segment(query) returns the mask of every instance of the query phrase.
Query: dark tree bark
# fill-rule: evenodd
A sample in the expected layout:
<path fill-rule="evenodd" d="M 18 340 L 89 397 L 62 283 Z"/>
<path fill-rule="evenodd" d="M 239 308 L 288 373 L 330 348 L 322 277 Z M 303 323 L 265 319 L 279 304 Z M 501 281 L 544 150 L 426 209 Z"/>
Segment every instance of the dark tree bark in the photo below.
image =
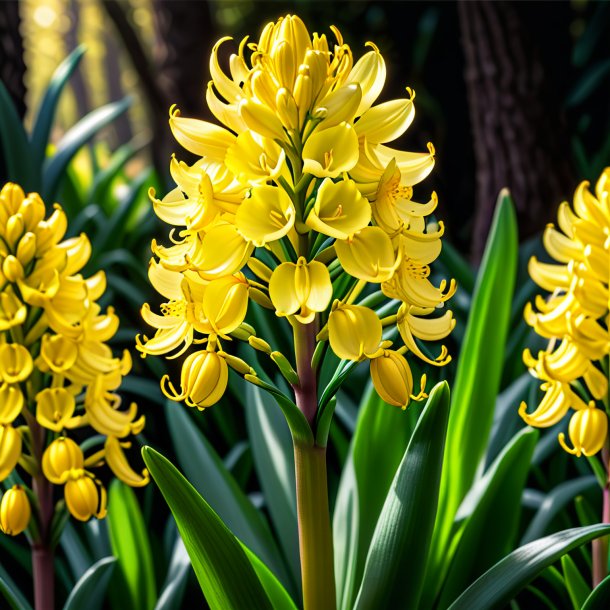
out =
<path fill-rule="evenodd" d="M 23 41 L 20 31 L 20 17 L 18 0 L 5 0 L 0 5 L 0 78 L 14 101 L 19 116 L 23 119 L 26 109 L 25 98 L 26 90 L 24 82 L 24 77 L 26 68 L 23 57 Z"/>
<path fill-rule="evenodd" d="M 462 43 L 465 56 L 465 75 L 474 141 L 477 183 L 472 256 L 476 262 L 481 258 L 491 221 L 497 195 L 501 188 L 507 187 L 511 190 L 517 210 L 521 238 L 534 234 L 550 220 L 558 203 L 570 195 L 575 185 L 569 160 L 570 150 L 565 128 L 561 119 L 555 96 L 551 96 L 538 50 L 525 29 L 514 6 L 510 2 L 460 1 L 458 5 Z"/>

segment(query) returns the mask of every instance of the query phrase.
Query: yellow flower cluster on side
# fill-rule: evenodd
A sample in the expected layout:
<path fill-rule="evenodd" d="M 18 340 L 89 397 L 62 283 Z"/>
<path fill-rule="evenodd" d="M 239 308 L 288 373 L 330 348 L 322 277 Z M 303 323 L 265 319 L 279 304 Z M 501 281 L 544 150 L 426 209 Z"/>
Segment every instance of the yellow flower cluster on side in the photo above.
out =
<path fill-rule="evenodd" d="M 126 410 L 120 410 L 120 398 L 115 392 L 132 366 L 129 352 L 115 358 L 107 343 L 118 329 L 118 319 L 111 307 L 104 313 L 96 302 L 103 294 L 106 284 L 103 271 L 85 279 L 80 272 L 89 259 L 92 248 L 85 234 L 62 241 L 67 228 L 66 215 L 58 204 L 46 220 L 45 205 L 37 193 L 25 194 L 19 185 L 7 183 L 0 192 L 0 481 L 5 480 L 19 464 L 32 477 L 42 474 L 52 483 L 64 485 L 66 505 L 76 518 L 84 520 L 104 514 L 105 493 L 101 483 L 88 469 L 107 463 L 115 475 L 130 485 L 142 485 L 148 482 L 148 473 L 138 474 L 130 468 L 123 451 L 128 436 L 142 430 L 145 417 L 138 417 L 135 403 Z M 0 527 L 8 533 L 19 533 L 28 523 L 30 511 L 27 496 L 21 488 L 15 487 L 4 494 L 0 507 Z M 106 438 L 102 449 L 85 459 L 79 446 L 65 435 L 82 428 L 90 428 Z M 80 459 L 56 459 L 58 444 L 69 444 Z"/>
<path fill-rule="evenodd" d="M 536 297 L 535 308 L 529 303 L 524 312 L 526 321 L 541 336 L 549 340 L 548 349 L 535 357 L 526 349 L 523 359 L 533 375 L 542 381 L 541 388 L 546 394 L 533 413 L 528 413 L 524 402 L 518 411 L 527 424 L 537 427 L 547 427 L 558 423 L 569 411 L 573 410 L 568 428 L 569 446 L 563 433 L 558 436 L 561 446 L 571 454 L 591 456 L 602 449 L 608 436 L 608 357 L 610 353 L 610 168 L 606 168 L 597 182 L 594 194 L 590 191 L 588 182 L 581 183 L 575 192 L 572 209 L 567 202 L 561 204 L 558 214 L 559 231 L 553 224 L 546 228 L 543 239 L 546 250 L 558 264 L 547 264 L 532 258 L 528 266 L 531 277 L 543 289 L 551 293 L 547 300 Z"/>
<path fill-rule="evenodd" d="M 154 257 L 148 269 L 151 283 L 166 300 L 158 315 L 145 304 L 142 317 L 156 330 L 154 336 L 137 339 L 141 354 L 180 356 L 193 345 L 206 346 L 188 355 L 182 367 L 181 387 L 177 390 L 166 377 L 161 384 L 166 396 L 202 408 L 215 404 L 227 387 L 228 366 L 250 376 L 255 373 L 243 360 L 230 359 L 224 347 L 230 339 L 248 339 L 257 330 L 244 323 L 249 301 L 273 310 L 294 325 L 313 325 L 319 342 L 329 339 L 332 350 L 343 360 L 371 359 L 371 375 L 378 392 L 388 403 L 405 407 L 413 395 L 413 378 L 403 354 L 409 351 L 430 364 L 442 365 L 450 360 L 444 347 L 435 359 L 422 352 L 419 341 L 437 341 L 449 335 L 455 323 L 449 310 L 439 317 L 433 315 L 455 291 L 454 281 L 436 286 L 430 281 L 430 264 L 440 255 L 443 224 L 425 222 L 438 203 L 435 194 L 424 204 L 412 200 L 413 186 L 428 176 L 435 162 L 431 143 L 426 152 L 408 152 L 387 146 L 406 132 L 414 117 L 414 93 L 408 88 L 406 97 L 375 104 L 385 84 L 385 62 L 375 44 L 356 62 L 338 30 L 333 27 L 334 43 L 324 34 L 310 34 L 299 17 L 289 15 L 265 26 L 258 42 L 241 41 L 228 63 L 228 73 L 220 67 L 219 50 L 230 38 L 219 40 L 211 54 L 207 102 L 220 125 L 181 116 L 177 108 L 170 109 L 170 126 L 178 143 L 201 158 L 190 166 L 172 157 L 170 170 L 177 187 L 160 200 L 151 192 L 155 214 L 173 227 L 169 247 L 153 242 Z M 382 337 L 382 322 L 374 310 L 356 302 L 370 294 L 369 284 L 398 309 L 392 318 L 404 345 L 393 351 Z"/>

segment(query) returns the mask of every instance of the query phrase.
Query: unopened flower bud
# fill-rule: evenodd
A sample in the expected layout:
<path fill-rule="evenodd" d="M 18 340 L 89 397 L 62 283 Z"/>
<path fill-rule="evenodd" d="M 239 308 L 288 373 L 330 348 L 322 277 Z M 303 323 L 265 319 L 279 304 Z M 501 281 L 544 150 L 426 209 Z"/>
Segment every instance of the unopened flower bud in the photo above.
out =
<path fill-rule="evenodd" d="M 0 528 L 3 533 L 13 536 L 17 535 L 24 531 L 27 527 L 31 516 L 31 509 L 29 500 L 27 494 L 23 488 L 15 484 L 12 488 L 5 492 L 0 503 Z"/>

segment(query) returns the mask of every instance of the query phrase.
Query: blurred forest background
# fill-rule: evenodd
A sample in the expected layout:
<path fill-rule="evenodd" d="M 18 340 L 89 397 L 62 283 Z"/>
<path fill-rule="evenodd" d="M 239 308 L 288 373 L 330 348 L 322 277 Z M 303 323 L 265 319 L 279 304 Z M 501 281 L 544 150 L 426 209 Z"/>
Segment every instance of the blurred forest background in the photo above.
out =
<path fill-rule="evenodd" d="M 170 153 L 178 152 L 167 125 L 168 106 L 176 102 L 185 116 L 209 118 L 203 95 L 209 77 L 208 60 L 212 44 L 223 35 L 256 37 L 265 23 L 289 11 L 301 14 L 311 30 L 328 32 L 330 23 L 338 26 L 358 57 L 368 39 L 377 43 L 388 63 L 388 80 L 383 97 L 398 97 L 407 85 L 417 92 L 417 119 L 405 138 L 405 147 L 416 150 L 432 140 L 437 150 L 437 169 L 418 193 L 425 200 L 433 187 L 441 197 L 439 215 L 446 220 L 449 240 L 475 263 L 481 255 L 498 190 L 506 185 L 512 190 L 519 213 L 521 239 L 535 234 L 552 218 L 559 201 L 571 195 L 579 179 L 595 177 L 610 157 L 610 55 L 607 42 L 610 31 L 610 14 L 608 2 L 456 2 L 302 1 L 205 0 L 4 0 L 0 5 L 0 67 L 2 78 L 28 125 L 53 71 L 64 57 L 80 43 L 87 45 L 86 55 L 70 81 L 70 91 L 62 97 L 55 137 L 92 109 L 130 94 L 132 107 L 97 138 L 110 151 L 135 138 L 141 151 L 130 161 L 134 174 L 151 162 L 165 179 Z"/>

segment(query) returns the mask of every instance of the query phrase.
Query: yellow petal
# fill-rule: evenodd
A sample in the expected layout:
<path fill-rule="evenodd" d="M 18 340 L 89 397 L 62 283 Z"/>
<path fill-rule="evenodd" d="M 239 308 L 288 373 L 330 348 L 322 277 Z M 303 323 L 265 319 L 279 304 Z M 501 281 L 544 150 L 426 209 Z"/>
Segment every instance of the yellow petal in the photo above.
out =
<path fill-rule="evenodd" d="M 28 350 L 23 346 L 19 344 L 4 344 L 0 346 L 0 376 L 5 383 L 15 383 L 27 380 L 33 369 L 33 363 L 32 358 Z"/>
<path fill-rule="evenodd" d="M 15 485 L 5 492 L 0 503 L 0 530 L 7 535 L 16 536 L 25 530 L 28 526 L 31 515 L 31 506 L 26 492 L 22 486 Z"/>
<path fill-rule="evenodd" d="M 367 110 L 355 124 L 355 128 L 359 137 L 365 137 L 369 143 L 376 144 L 390 142 L 401 136 L 407 130 L 414 118 L 414 109 L 413 98 L 407 99 L 395 99 L 378 105 Z"/>
<path fill-rule="evenodd" d="M 149 481 L 150 477 L 147 469 L 143 469 L 141 475 L 134 471 L 129 464 L 123 450 L 123 446 L 128 448 L 130 443 L 120 443 L 117 438 L 110 436 L 106 440 L 104 447 L 104 457 L 114 475 L 123 482 L 133 487 L 141 487 L 146 485 Z"/>
<path fill-rule="evenodd" d="M 366 307 L 354 305 L 348 305 L 335 302 L 328 322 L 329 342 L 334 353 L 341 359 L 357 361 L 368 355 L 372 355 L 378 350 L 382 337 L 382 325 L 375 312 Z"/>
<path fill-rule="evenodd" d="M 75 400 L 74 395 L 64 388 L 47 388 L 36 394 L 36 419 L 41 426 L 59 433 L 72 416 L 75 410 Z"/>
<path fill-rule="evenodd" d="M 347 77 L 346 82 L 351 83 L 359 83 L 362 90 L 362 98 L 357 110 L 356 116 L 360 116 L 364 112 L 370 108 L 381 92 L 385 83 L 386 72 L 386 68 L 384 60 L 381 54 L 375 45 L 370 42 L 366 44 L 374 49 L 364 55 L 356 63 Z"/>
<path fill-rule="evenodd" d="M 400 407 L 404 409 L 409 404 L 413 389 L 413 379 L 411 370 L 404 356 L 392 350 L 384 350 L 382 355 L 371 360 L 370 365 L 370 370 L 371 376 L 375 389 L 381 398 L 389 404 Z"/>
<path fill-rule="evenodd" d="M 583 454 L 586 456 L 592 456 L 599 452 L 602 448 L 606 440 L 608 429 L 608 419 L 605 412 L 592 406 L 577 411 L 571 416 L 568 432 L 573 448 L 569 448 L 565 442 L 565 436 L 562 432 L 558 437 L 561 445 L 567 452 L 579 457 Z"/>
<path fill-rule="evenodd" d="M 51 483 L 58 484 L 64 484 L 70 470 L 81 469 L 84 467 L 84 458 L 83 453 L 79 446 L 72 440 L 66 437 L 59 437 L 48 446 L 43 455 L 42 462 L 42 467 L 44 475 Z"/>
<path fill-rule="evenodd" d="M 233 331 L 244 321 L 247 310 L 249 285 L 242 273 L 211 281 L 206 288 L 203 298 L 202 307 L 204 313 L 216 334 L 225 335 Z"/>
<path fill-rule="evenodd" d="M 10 425 L 0 424 L 0 482 L 8 477 L 16 466 L 21 455 L 22 443 L 22 439 L 20 433 Z"/>
<path fill-rule="evenodd" d="M 315 131 L 307 140 L 302 150 L 303 166 L 303 171 L 320 178 L 328 177 L 335 178 L 353 168 L 358 160 L 358 139 L 355 131 L 351 124 L 345 122 L 333 127 L 319 131 Z"/>
<path fill-rule="evenodd" d="M 317 124 L 317 129 L 326 129 L 344 122 L 350 123 L 353 121 L 362 98 L 362 91 L 359 83 L 350 83 L 337 89 L 324 97 L 319 104 L 313 111 L 313 116 L 316 118 L 320 117 L 323 119 Z"/>
<path fill-rule="evenodd" d="M 24 404 L 24 398 L 19 386 L 18 384 L 13 385 L 5 383 L 0 384 L 0 424 L 11 424 L 20 414 Z"/>

